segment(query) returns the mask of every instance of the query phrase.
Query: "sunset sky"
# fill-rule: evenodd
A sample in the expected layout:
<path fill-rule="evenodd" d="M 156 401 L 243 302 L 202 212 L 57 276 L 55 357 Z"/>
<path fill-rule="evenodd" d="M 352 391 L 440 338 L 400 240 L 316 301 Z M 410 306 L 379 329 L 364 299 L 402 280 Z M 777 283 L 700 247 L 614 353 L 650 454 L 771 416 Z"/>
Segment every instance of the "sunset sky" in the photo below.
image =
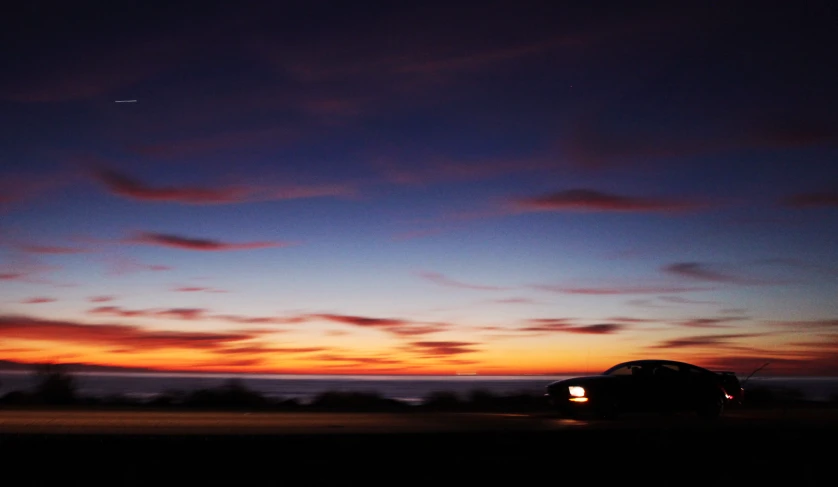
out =
<path fill-rule="evenodd" d="M 635 358 L 669 358 L 745 374 L 768 361 L 767 375 L 838 375 L 838 64 L 835 57 L 836 6 L 814 1 L 754 9 L 738 2 L 661 2 L 657 8 L 640 9 L 631 2 L 451 2 L 300 2 L 201 2 L 201 9 L 166 1 L 119 8 L 100 2 L 23 2 L 3 14 L 0 97 L 0 359 L 24 362 L 50 361 L 180 370 L 334 374 L 557 374 L 603 370 L 614 363 Z"/>

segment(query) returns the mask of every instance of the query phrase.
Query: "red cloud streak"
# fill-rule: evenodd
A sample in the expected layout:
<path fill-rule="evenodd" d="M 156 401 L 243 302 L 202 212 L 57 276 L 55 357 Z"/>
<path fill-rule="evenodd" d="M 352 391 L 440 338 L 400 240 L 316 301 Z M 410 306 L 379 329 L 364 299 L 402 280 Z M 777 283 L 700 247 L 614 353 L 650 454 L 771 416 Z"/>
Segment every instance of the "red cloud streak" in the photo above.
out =
<path fill-rule="evenodd" d="M 261 249 L 268 248 L 287 247 L 295 244 L 290 242 L 264 241 L 237 243 L 229 243 L 208 239 L 186 237 L 170 234 L 143 232 L 135 235 L 134 237 L 124 240 L 125 243 L 152 245 L 188 250 L 207 251 L 227 251 Z"/>
<path fill-rule="evenodd" d="M 91 325 L 66 321 L 56 321 L 20 316 L 0 316 L 0 337 L 94 345 L 142 350 L 157 349 L 212 349 L 254 338 L 257 335 L 239 332 L 218 333 L 163 331 L 146 329 L 134 326 L 105 324 L 101 325 Z"/>
<path fill-rule="evenodd" d="M 512 202 L 512 209 L 523 211 L 583 211 L 606 212 L 668 212 L 694 209 L 700 206 L 696 203 L 671 199 L 663 199 L 632 197 L 610 194 L 587 189 L 571 189 L 531 198 L 519 199 Z"/>
<path fill-rule="evenodd" d="M 418 276 L 442 286 L 478 290 L 484 290 L 493 291 L 508 290 L 512 288 L 487 285 L 483 285 L 466 283 L 459 281 L 453 280 L 442 274 L 434 272 L 420 272 Z"/>

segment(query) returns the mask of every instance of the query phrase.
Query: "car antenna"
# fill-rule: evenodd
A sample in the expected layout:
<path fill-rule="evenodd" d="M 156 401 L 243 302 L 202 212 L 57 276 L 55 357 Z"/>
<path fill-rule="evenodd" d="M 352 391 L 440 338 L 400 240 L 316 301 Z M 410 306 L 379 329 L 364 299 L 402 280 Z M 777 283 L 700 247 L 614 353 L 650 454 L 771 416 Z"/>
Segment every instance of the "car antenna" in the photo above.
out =
<path fill-rule="evenodd" d="M 770 362 L 766 362 L 766 363 L 756 369 L 749 375 L 746 378 L 742 383 L 742 387 L 744 387 L 745 383 L 754 375 L 759 371 L 764 368 L 770 364 Z"/>

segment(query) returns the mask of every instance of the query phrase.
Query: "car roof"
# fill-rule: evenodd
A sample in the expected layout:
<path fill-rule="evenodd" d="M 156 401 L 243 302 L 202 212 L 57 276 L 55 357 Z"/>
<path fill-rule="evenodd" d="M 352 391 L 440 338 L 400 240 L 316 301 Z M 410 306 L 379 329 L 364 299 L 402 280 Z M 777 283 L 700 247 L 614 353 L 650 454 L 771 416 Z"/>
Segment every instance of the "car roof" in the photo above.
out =
<path fill-rule="evenodd" d="M 636 360 L 624 362 L 615 365 L 611 367 L 611 369 L 622 366 L 633 365 L 651 365 L 658 364 L 679 365 L 683 366 L 692 367 L 701 370 L 708 370 L 704 368 L 690 363 L 671 360 L 659 359 L 642 359 L 640 360 Z"/>

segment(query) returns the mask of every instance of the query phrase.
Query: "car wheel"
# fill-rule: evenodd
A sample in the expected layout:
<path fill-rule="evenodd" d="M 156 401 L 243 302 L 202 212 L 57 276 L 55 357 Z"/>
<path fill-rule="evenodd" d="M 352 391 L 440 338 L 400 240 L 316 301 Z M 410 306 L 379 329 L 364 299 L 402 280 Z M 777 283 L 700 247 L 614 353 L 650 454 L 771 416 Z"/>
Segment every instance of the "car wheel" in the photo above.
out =
<path fill-rule="evenodd" d="M 712 399 L 708 400 L 698 411 L 699 416 L 706 418 L 717 418 L 721 416 L 724 410 L 724 398 L 720 395 L 714 395 Z"/>

